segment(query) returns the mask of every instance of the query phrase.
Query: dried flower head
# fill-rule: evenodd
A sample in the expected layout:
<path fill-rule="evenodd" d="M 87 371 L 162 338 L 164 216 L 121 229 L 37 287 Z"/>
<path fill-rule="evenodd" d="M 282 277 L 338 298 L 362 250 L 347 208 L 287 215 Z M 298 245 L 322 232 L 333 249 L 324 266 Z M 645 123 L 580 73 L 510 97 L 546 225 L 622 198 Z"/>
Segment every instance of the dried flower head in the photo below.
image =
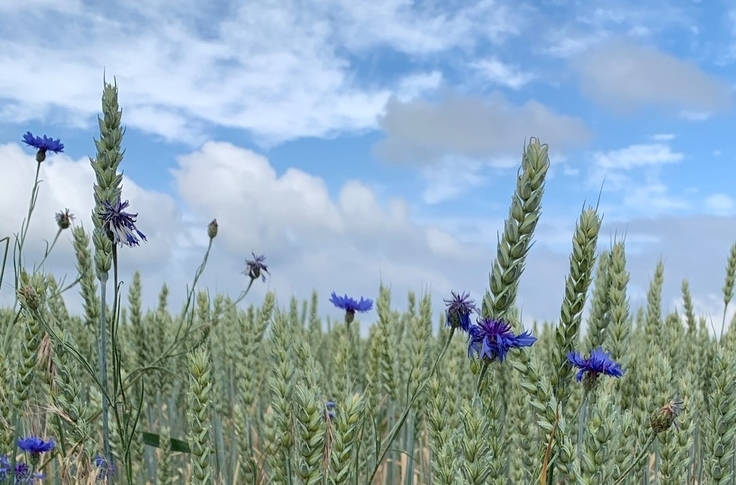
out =
<path fill-rule="evenodd" d="M 114 244 L 133 246 L 139 246 L 139 238 L 146 242 L 147 240 L 144 234 L 136 228 L 137 213 L 130 213 L 123 211 L 130 205 L 128 200 L 122 202 L 119 197 L 114 204 L 103 202 L 104 208 L 100 216 L 103 222 L 103 226 Z"/>
<path fill-rule="evenodd" d="M 253 260 L 246 260 L 246 268 L 243 273 L 249 276 L 253 280 L 258 279 L 260 276 L 265 283 L 266 279 L 264 272 L 270 274 L 268 271 L 267 266 L 264 262 L 266 258 L 265 255 L 256 256 L 254 252 L 252 252 Z"/>
<path fill-rule="evenodd" d="M 74 215 L 70 213 L 69 209 L 64 209 L 66 210 L 56 213 L 55 217 L 57 225 L 61 231 L 69 228 L 74 219 Z"/>
<path fill-rule="evenodd" d="M 469 340 L 468 353 L 470 357 L 474 355 L 481 359 L 486 359 L 492 361 L 497 359 L 502 362 L 510 349 L 515 348 L 530 347 L 538 339 L 527 331 L 515 336 L 509 324 L 503 321 L 490 318 L 479 319 L 477 324 L 472 325 L 469 330 Z"/>
<path fill-rule="evenodd" d="M 683 401 L 673 399 L 653 413 L 650 419 L 650 424 L 653 431 L 658 434 L 667 430 L 674 424 L 675 428 L 679 431 L 679 429 L 676 420 L 683 408 Z"/>
<path fill-rule="evenodd" d="M 18 295 L 21 303 L 24 307 L 32 311 L 35 311 L 39 309 L 41 305 L 41 297 L 35 288 L 31 284 L 26 284 L 21 287 L 18 291 Z"/>
<path fill-rule="evenodd" d="M 219 226 L 216 219 L 214 219 L 208 224 L 207 231 L 208 236 L 210 239 L 214 239 L 217 235 Z"/>
<path fill-rule="evenodd" d="M 446 325 L 451 328 L 460 328 L 467 333 L 471 325 L 470 315 L 476 311 L 474 300 L 470 300 L 470 295 L 465 293 L 456 294 L 453 290 L 451 293 L 453 298 L 449 300 L 445 299 L 446 308 Z"/>
<path fill-rule="evenodd" d="M 365 313 L 371 310 L 373 306 L 373 300 L 361 297 L 359 301 L 345 295 L 343 296 L 339 296 L 333 291 L 331 294 L 330 302 L 337 308 L 345 310 L 345 320 L 346 324 L 352 323 L 356 312 Z"/>
<path fill-rule="evenodd" d="M 64 146 L 60 141 L 60 139 L 55 139 L 49 138 L 45 135 L 42 137 L 35 136 L 29 131 L 24 134 L 22 141 L 28 145 L 37 149 L 36 160 L 39 164 L 45 160 L 47 151 L 51 151 L 55 153 L 63 152 Z"/>

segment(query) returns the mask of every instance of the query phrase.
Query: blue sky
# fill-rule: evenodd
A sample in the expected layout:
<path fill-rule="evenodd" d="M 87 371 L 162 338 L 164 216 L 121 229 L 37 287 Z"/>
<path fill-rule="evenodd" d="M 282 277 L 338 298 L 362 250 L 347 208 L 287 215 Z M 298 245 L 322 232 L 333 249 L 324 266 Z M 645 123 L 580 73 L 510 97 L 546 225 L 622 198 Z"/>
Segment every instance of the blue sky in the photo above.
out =
<path fill-rule="evenodd" d="M 552 164 L 537 241 L 525 274 L 520 302 L 529 318 L 557 318 L 573 228 L 583 203 L 595 203 L 602 186 L 601 207 L 606 216 L 600 246 L 606 248 L 614 234 L 628 234 L 632 304 L 639 304 L 658 258 L 666 259 L 666 308 L 676 309 L 681 279 L 688 278 L 704 315 L 722 312 L 719 293 L 729 247 L 736 239 L 734 96 L 736 52 L 736 9 L 728 1 L 622 1 L 611 4 L 580 1 L 515 2 L 498 0 L 427 2 L 380 0 L 367 3 L 335 1 L 217 2 L 134 0 L 123 2 L 32 0 L 0 3 L 0 138 L 6 203 L 24 204 L 33 154 L 18 142 L 25 130 L 62 138 L 67 152 L 47 162 L 46 190 L 39 212 L 69 207 L 77 214 L 89 214 L 91 191 L 87 157 L 93 154 L 103 75 L 118 82 L 126 132 L 126 195 L 152 242 L 128 256 L 127 272 L 139 268 L 155 302 L 155 287 L 189 277 L 201 256 L 204 226 L 215 216 L 223 228 L 205 284 L 236 295 L 243 282 L 238 270 L 251 250 L 267 253 L 274 277 L 253 294 L 256 301 L 268 289 L 276 290 L 283 304 L 291 293 L 303 299 L 315 287 L 326 298 L 331 290 L 374 296 L 380 278 L 394 286 L 396 306 L 403 306 L 407 289 L 432 291 L 438 308 L 450 290 L 468 290 L 480 298 L 507 210 L 524 142 L 534 135 L 550 146 Z M 50 265 L 61 272 L 73 266 L 67 242 Z M 39 215 L 37 237 L 53 236 L 53 217 Z M 21 219 L 10 210 L 0 223 L 3 233 L 13 233 Z M 179 302 L 184 288 L 171 294 Z"/>

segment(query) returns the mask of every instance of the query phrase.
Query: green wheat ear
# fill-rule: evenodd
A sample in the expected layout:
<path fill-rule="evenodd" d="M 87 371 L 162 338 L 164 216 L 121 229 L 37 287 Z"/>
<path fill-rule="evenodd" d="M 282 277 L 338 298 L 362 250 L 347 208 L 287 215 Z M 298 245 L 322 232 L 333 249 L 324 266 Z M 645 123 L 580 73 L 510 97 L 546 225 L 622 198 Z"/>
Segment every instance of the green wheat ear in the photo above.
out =
<path fill-rule="evenodd" d="M 493 265 L 489 281 L 489 288 L 484 295 L 482 312 L 483 316 L 501 319 L 506 319 L 516 300 L 520 278 L 523 271 L 527 254 L 531 247 L 534 231 L 540 218 L 546 177 L 550 164 L 547 145 L 541 145 L 538 139 L 533 138 L 525 148 L 515 190 L 502 235 L 498 242 L 497 255 Z"/>
<path fill-rule="evenodd" d="M 201 348 L 194 351 L 190 359 L 189 412 L 188 411 L 189 440 L 191 448 L 192 485 L 210 485 L 214 483 L 210 464 L 211 444 L 210 434 L 212 425 L 210 416 L 211 406 L 210 396 L 211 388 L 211 370 L 209 356 L 205 349 Z"/>

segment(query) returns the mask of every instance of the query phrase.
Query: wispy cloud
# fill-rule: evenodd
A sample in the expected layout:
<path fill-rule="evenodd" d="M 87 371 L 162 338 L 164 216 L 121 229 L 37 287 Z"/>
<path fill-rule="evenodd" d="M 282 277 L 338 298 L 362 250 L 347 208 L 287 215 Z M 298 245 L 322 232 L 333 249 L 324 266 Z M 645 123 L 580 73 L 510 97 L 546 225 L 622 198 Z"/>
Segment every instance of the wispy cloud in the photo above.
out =
<path fill-rule="evenodd" d="M 517 90 L 529 83 L 534 79 L 534 75 L 523 70 L 518 66 L 507 64 L 494 57 L 489 59 L 480 60 L 471 64 L 472 68 L 478 71 L 482 78 L 488 82 Z"/>

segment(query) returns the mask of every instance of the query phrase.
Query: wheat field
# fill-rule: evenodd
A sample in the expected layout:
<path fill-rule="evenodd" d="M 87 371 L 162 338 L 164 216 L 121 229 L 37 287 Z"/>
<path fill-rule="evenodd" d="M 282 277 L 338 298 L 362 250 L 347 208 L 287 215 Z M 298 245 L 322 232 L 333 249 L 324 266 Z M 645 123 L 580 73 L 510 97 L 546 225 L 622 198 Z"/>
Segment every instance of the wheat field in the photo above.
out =
<path fill-rule="evenodd" d="M 89 191 L 97 209 L 90 223 L 79 225 L 67 210 L 56 214 L 59 236 L 70 232 L 76 255 L 77 275 L 64 282 L 43 271 L 42 261 L 26 265 L 23 255 L 26 234 L 34 219 L 53 215 L 33 213 L 45 158 L 65 149 L 60 140 L 26 134 L 22 140 L 36 152 L 37 173 L 24 225 L 4 242 L 3 289 L 14 288 L 16 304 L 0 312 L 0 484 L 46 483 L 351 485 L 610 484 L 734 484 L 736 448 L 736 326 L 724 318 L 736 283 L 736 244 L 726 255 L 722 328 L 695 314 L 687 280 L 682 282 L 683 309 L 663 315 L 661 296 L 666 267 L 661 262 L 654 268 L 645 307 L 634 308 L 629 305 L 625 236 L 598 251 L 602 216 L 596 207 L 583 208 L 571 239 L 569 267 L 559 321 L 522 328 L 515 297 L 542 210 L 549 160 L 547 146 L 534 138 L 525 146 L 511 203 L 484 294 L 468 296 L 461 287 L 447 296 L 445 313 L 434 315 L 428 294 L 397 295 L 378 280 L 375 295 L 313 295 L 308 302 L 269 292 L 263 301 L 253 301 L 248 290 L 269 278 L 267 254 L 244 255 L 243 292 L 234 300 L 197 286 L 218 233 L 217 220 L 202 228 L 211 241 L 199 268 L 193 268 L 183 309 L 168 306 L 169 288 L 143 288 L 139 272 L 121 291 L 118 272 L 118 251 L 132 251 L 146 239 L 121 190 L 123 123 L 116 85 L 104 84 L 96 157 L 91 160 L 97 183 Z M 63 298 L 72 293 L 83 298 L 83 313 L 69 314 Z M 344 320 L 321 320 L 320 309 L 329 305 L 345 310 Z M 158 307 L 149 310 L 142 307 L 142 292 L 158 292 Z M 397 299 L 409 306 L 404 313 L 394 310 Z"/>

